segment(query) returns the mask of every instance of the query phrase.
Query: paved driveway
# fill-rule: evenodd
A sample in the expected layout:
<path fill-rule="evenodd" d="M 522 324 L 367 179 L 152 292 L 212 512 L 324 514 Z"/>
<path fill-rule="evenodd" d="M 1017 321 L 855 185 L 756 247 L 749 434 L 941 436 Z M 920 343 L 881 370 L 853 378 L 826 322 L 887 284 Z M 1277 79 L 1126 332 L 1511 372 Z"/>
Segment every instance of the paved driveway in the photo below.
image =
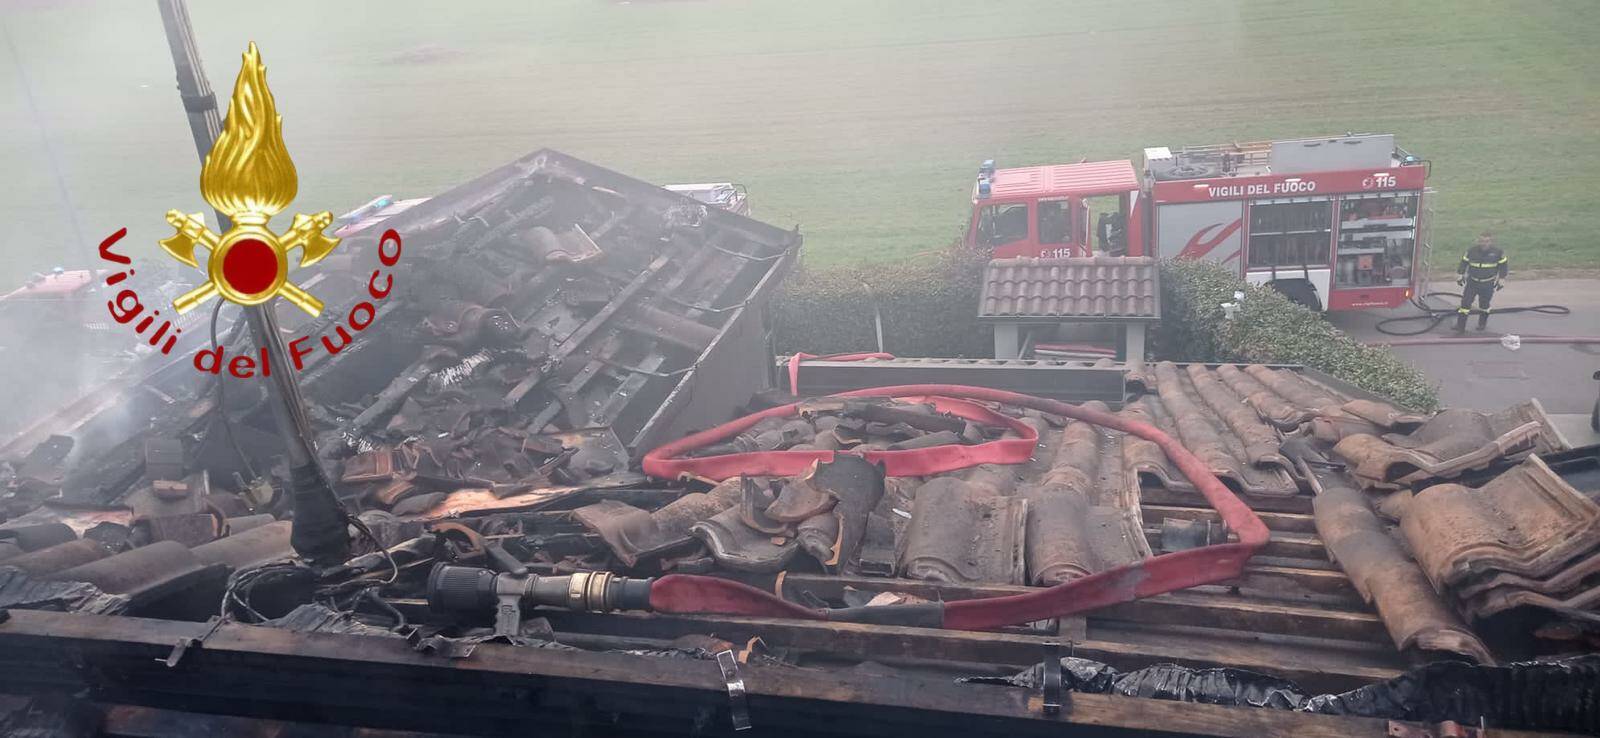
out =
<path fill-rule="evenodd" d="M 1393 347 L 1397 354 L 1416 365 L 1441 385 L 1441 398 L 1445 405 L 1492 410 L 1537 397 L 1548 412 L 1555 416 L 1574 443 L 1600 442 L 1600 437 L 1587 435 L 1588 417 L 1597 397 L 1597 383 L 1592 377 L 1600 367 L 1600 345 L 1526 344 L 1514 351 L 1496 343 L 1443 344 Z M 1517 280 L 1515 274 L 1493 301 L 1496 308 L 1547 303 L 1567 305 L 1573 312 L 1565 317 L 1528 313 L 1491 316 L 1487 332 L 1474 332 L 1475 318 L 1470 319 L 1465 335 L 1450 331 L 1454 318 L 1444 321 L 1430 333 L 1414 338 L 1499 337 L 1504 334 L 1531 336 L 1600 336 L 1600 279 L 1565 279 Z M 1329 313 L 1329 321 L 1364 342 L 1400 339 L 1377 332 L 1375 324 L 1383 318 L 1417 313 L 1410 305 L 1395 310 Z M 1431 304 L 1453 308 L 1456 304 L 1437 298 Z M 1457 290 L 1452 282 L 1434 285 L 1439 290 Z M 1415 330 L 1425 323 L 1415 322 L 1397 327 Z"/>

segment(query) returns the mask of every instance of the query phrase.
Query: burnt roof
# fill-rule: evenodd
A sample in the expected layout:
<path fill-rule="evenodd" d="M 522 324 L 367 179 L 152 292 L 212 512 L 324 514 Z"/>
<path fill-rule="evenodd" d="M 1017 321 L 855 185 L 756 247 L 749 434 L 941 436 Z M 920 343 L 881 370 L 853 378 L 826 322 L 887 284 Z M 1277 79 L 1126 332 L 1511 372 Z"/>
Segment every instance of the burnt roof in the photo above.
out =
<path fill-rule="evenodd" d="M 630 673 L 653 669 L 663 659 L 705 659 L 710 652 L 733 649 L 757 684 L 808 673 L 844 681 L 863 673 L 877 680 L 970 674 L 976 663 L 1004 672 L 1034 664 L 1066 639 L 1072 655 L 1127 669 L 1163 662 L 1193 667 L 1232 666 L 1290 679 L 1311 690 L 1335 691 L 1398 676 L 1415 650 L 1483 659 L 1482 646 L 1399 546 L 1373 546 L 1385 533 L 1354 477 L 1325 464 L 1311 477 L 1303 469 L 1336 439 L 1364 434 L 1401 439 L 1421 433 L 1424 419 L 1372 399 L 1356 397 L 1309 373 L 1281 367 L 1158 363 L 1127 375 L 1128 398 L 1117 414 L 1153 424 L 1189 448 L 1261 515 L 1271 539 L 1235 580 L 1122 603 L 1056 621 L 981 633 L 920 627 L 705 615 L 539 611 L 552 631 L 540 649 L 483 643 L 487 658 L 456 662 L 546 664 L 553 653 L 601 669 L 607 656 L 583 650 L 621 650 L 653 658 L 615 663 Z M 801 603 L 828 605 L 962 599 L 1016 594 L 1228 536 L 1216 513 L 1151 442 L 1113 430 L 1026 410 L 1000 407 L 1039 433 L 1037 450 L 1026 464 L 981 466 L 924 477 L 889 477 L 876 506 L 841 507 L 839 534 L 807 536 L 803 522 L 794 541 L 748 526 L 773 524 L 777 511 L 735 486 L 704 493 L 665 483 L 621 489 L 553 489 L 536 501 L 482 494 L 436 509 L 496 540 L 543 572 L 579 563 L 633 576 L 715 571 Z M 342 670 L 360 661 L 360 649 L 383 648 L 368 641 L 347 645 L 348 616 L 331 625 L 270 623 L 266 626 L 315 633 L 274 633 L 274 644 L 316 644 L 316 657 Z M 173 544 L 155 572 L 203 579 L 203 572 Z M 910 435 L 893 443 L 916 444 L 917 434 L 881 420 L 864 435 Z M 845 540 L 860 541 L 853 567 L 826 556 Z M 130 623 L 169 624 L 113 617 L 96 630 L 109 640 Z M 776 500 L 792 511 L 828 503 L 814 494 Z M 386 594 L 411 617 L 426 614 L 403 590 Z M 123 553 L 99 567 L 118 570 L 140 562 Z M 83 592 L 29 592 L 28 598 L 74 599 Z M 793 443 L 818 427 L 774 429 Z M 255 626 L 221 625 L 229 644 Z M 74 523 L 105 518 L 105 511 L 76 511 Z M 718 553 L 732 554 L 741 567 L 720 567 Z M 283 645 L 288 656 L 311 653 L 310 646 Z M 173 575 L 163 574 L 143 589 L 162 589 Z M 626 556 L 611 560 L 606 549 L 621 545 Z M 757 572 L 749 566 L 763 560 L 778 566 Z M 319 690 L 308 690 L 299 699 L 314 703 Z M 189 669 L 223 668 L 197 660 Z"/>
<path fill-rule="evenodd" d="M 353 233 L 303 282 L 329 305 L 316 320 L 280 309 L 284 326 L 313 348 L 301 378 L 319 448 L 329 462 L 401 439 L 447 430 L 462 438 L 491 427 L 511 426 L 524 435 L 608 427 L 628 449 L 651 445 L 726 417 L 747 396 L 766 385 L 761 336 L 751 329 L 800 245 L 800 236 L 552 150 L 539 150 Z M 221 481 L 246 470 L 215 428 L 214 380 L 192 369 L 188 355 L 94 393 L 126 401 L 68 406 L 8 442 L 0 452 L 20 457 L 59 428 L 71 429 L 75 440 L 63 487 L 69 497 L 88 503 L 114 502 L 138 476 L 146 438 L 184 439 L 183 461 Z M 350 335 L 343 322 L 368 297 L 367 274 L 377 266 L 379 233 L 394 228 L 405 239 L 391 297 L 377 302 L 377 319 L 332 356 L 317 338 Z M 282 451 L 265 397 L 228 388 L 235 434 L 262 470 Z M 228 356 L 254 355 L 248 334 L 223 332 Z M 500 452 L 479 442 L 471 458 L 482 463 L 499 461 Z M 131 426 L 127 417 L 152 418 L 148 426 Z"/>

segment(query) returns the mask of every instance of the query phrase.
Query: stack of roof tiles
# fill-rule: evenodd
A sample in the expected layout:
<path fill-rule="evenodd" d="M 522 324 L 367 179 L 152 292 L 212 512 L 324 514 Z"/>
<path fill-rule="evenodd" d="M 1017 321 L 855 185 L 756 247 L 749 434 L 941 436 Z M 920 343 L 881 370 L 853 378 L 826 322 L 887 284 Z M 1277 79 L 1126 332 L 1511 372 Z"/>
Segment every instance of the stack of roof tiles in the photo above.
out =
<path fill-rule="evenodd" d="M 1600 505 L 1594 498 L 1600 491 L 1591 481 L 1582 487 L 1546 462 L 1567 448 L 1536 400 L 1493 413 L 1448 408 L 1404 433 L 1353 433 L 1344 435 L 1332 451 L 1346 462 L 1354 479 L 1371 491 L 1397 490 L 1389 509 L 1397 513 L 1400 533 L 1435 590 L 1451 599 L 1464 616 L 1481 621 L 1520 608 L 1535 608 L 1577 621 L 1600 624 Z"/>
<path fill-rule="evenodd" d="M 1579 621 L 1600 625 L 1600 505 L 1593 497 L 1600 489 L 1581 490 L 1535 455 L 1477 488 L 1454 483 L 1438 484 L 1425 489 L 1406 505 L 1400 528 L 1436 589 L 1453 594 L 1461 611 L 1475 618 L 1489 618 L 1522 606 L 1543 609 Z"/>

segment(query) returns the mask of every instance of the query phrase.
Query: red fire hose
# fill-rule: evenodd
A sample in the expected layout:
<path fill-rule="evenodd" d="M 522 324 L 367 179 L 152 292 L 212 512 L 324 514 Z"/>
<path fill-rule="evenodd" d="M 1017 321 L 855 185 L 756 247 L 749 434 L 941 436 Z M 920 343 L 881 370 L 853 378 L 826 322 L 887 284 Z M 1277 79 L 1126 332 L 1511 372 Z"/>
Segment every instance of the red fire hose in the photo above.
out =
<path fill-rule="evenodd" d="M 1241 576 L 1245 562 L 1268 541 L 1268 530 L 1260 518 L 1216 477 L 1199 458 L 1155 426 L 1108 413 L 1044 398 L 995 389 L 955 385 L 906 385 L 860 390 L 839 395 L 849 397 L 871 396 L 953 398 L 1000 403 L 1034 409 L 1135 435 L 1155 443 L 1198 490 L 1238 536 L 1239 541 L 1169 553 L 1026 594 L 938 603 L 872 608 L 875 622 L 887 622 L 897 607 L 923 625 L 930 607 L 937 608 L 935 625 L 943 628 L 981 630 L 1065 616 L 1198 585 L 1221 582 Z M 820 620 L 858 620 L 863 608 L 823 610 L 804 607 L 753 587 L 723 579 L 692 575 L 668 575 L 654 581 L 650 594 L 650 606 L 658 612 L 730 614 Z M 643 462 L 645 473 L 674 479 L 680 474 L 711 470 L 731 476 L 740 472 L 716 462 L 736 456 L 774 456 L 793 452 L 773 452 L 692 459 L 672 459 L 674 455 L 720 441 L 749 427 L 762 418 L 792 413 L 797 406 L 789 404 L 687 437 L 648 453 Z M 819 453 L 829 460 L 834 452 L 806 452 L 806 466 Z M 918 451 L 957 449 L 964 447 L 937 447 Z M 751 470 L 742 473 L 774 473 Z"/>
<path fill-rule="evenodd" d="M 644 457 L 642 464 L 645 472 L 657 477 L 676 479 L 688 476 L 719 481 L 741 475 L 764 476 L 792 476 L 802 474 L 816 461 L 831 461 L 835 452 L 826 450 L 759 451 L 693 458 L 673 458 L 683 453 L 728 439 L 769 418 L 797 416 L 802 408 L 799 402 L 759 412 L 711 429 L 693 434 L 655 449 Z M 948 445 L 906 450 L 870 450 L 861 453 L 868 461 L 885 464 L 886 475 L 895 476 L 924 476 L 962 469 L 981 464 L 1013 464 L 1026 462 L 1033 454 L 1038 438 L 1034 428 L 1018 420 L 977 404 L 944 396 L 919 397 L 900 395 L 903 399 L 931 402 L 937 410 L 985 425 L 1007 427 L 1018 436 L 972 445 Z M 879 393 L 875 389 L 850 392 L 836 396 L 865 396 Z"/>

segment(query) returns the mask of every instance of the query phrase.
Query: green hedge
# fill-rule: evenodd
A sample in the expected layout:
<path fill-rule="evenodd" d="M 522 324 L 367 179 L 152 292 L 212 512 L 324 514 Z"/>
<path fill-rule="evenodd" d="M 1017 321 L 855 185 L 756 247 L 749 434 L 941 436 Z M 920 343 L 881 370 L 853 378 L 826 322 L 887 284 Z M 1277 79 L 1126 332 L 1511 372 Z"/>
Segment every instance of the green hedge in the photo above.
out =
<path fill-rule="evenodd" d="M 873 309 L 881 312 L 886 351 L 897 355 L 940 357 L 992 357 L 992 337 L 989 328 L 975 320 L 986 255 L 957 245 L 909 261 L 889 264 L 833 265 L 815 270 L 803 264 L 788 276 L 775 303 L 775 329 L 779 353 L 805 352 L 819 354 L 877 350 Z"/>
<path fill-rule="evenodd" d="M 1165 359 L 1218 362 L 1287 363 L 1311 367 L 1416 410 L 1436 410 L 1438 402 L 1435 386 L 1419 371 L 1384 348 L 1363 345 L 1325 321 L 1319 314 L 1293 303 L 1271 288 L 1246 285 L 1237 274 L 1210 262 L 1163 262 L 1163 320 L 1155 332 L 1153 353 Z M 1246 294 L 1233 320 L 1227 320 L 1221 304 L 1233 302 L 1236 290 Z"/>
<path fill-rule="evenodd" d="M 975 319 L 986 255 L 957 245 L 909 262 L 796 269 L 785 282 L 773 308 L 779 353 L 807 352 L 817 354 L 875 350 L 874 307 L 881 311 L 886 351 L 901 356 L 956 357 L 992 357 L 992 330 Z M 1436 390 L 1421 373 L 1385 349 L 1359 344 L 1313 312 L 1290 302 L 1274 290 L 1246 285 L 1238 275 L 1209 262 L 1167 262 L 1163 264 L 1163 321 L 1154 333 L 1153 356 L 1178 361 L 1285 363 L 1309 366 L 1419 411 L 1437 407 Z M 1245 302 L 1232 321 L 1226 320 L 1220 304 L 1232 301 L 1235 290 L 1246 292 Z"/>

